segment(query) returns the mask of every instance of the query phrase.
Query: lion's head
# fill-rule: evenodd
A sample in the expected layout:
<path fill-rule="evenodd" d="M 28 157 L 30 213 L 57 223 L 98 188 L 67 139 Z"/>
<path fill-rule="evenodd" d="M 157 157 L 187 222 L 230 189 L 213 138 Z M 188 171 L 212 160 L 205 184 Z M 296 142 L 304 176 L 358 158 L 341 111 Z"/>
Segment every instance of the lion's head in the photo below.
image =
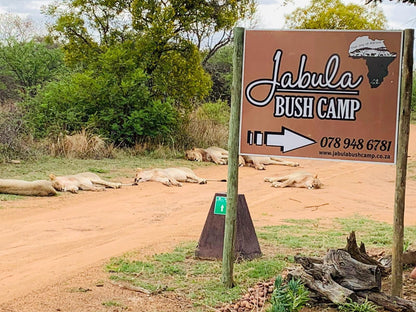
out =
<path fill-rule="evenodd" d="M 136 171 L 135 179 L 134 180 L 134 184 L 136 184 L 148 181 L 153 177 L 154 173 L 153 171 L 149 170 L 144 170 L 141 168 L 137 168 Z"/>
<path fill-rule="evenodd" d="M 185 157 L 187 160 L 196 161 L 200 162 L 204 160 L 203 159 L 202 153 L 194 149 L 190 149 L 192 150 L 187 150 L 185 153 Z"/>
<path fill-rule="evenodd" d="M 323 184 L 322 183 L 319 179 L 317 174 L 315 175 L 314 175 L 308 186 L 308 189 L 318 189 L 322 188 Z"/>
<path fill-rule="evenodd" d="M 53 188 L 59 191 L 63 191 L 64 189 L 64 187 L 62 183 L 58 180 L 57 179 L 55 175 L 54 174 L 50 174 L 49 177 L 52 183 Z"/>
<path fill-rule="evenodd" d="M 52 183 L 53 188 L 58 191 L 65 192 L 67 192 L 78 193 L 79 189 L 78 185 L 73 184 L 75 183 L 69 179 L 61 177 L 57 177 L 53 174 L 50 174 L 49 177 Z"/>

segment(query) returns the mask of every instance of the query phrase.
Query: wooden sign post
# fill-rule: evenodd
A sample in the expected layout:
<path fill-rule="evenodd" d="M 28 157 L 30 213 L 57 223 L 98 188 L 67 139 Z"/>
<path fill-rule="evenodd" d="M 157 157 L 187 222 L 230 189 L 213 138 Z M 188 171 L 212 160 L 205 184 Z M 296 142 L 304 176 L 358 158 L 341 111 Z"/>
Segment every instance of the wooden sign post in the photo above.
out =
<path fill-rule="evenodd" d="M 409 135 L 411 103 L 412 85 L 413 49 L 414 33 L 414 29 L 408 29 L 404 31 L 404 45 L 402 69 L 402 81 L 401 100 L 399 124 L 398 157 L 396 167 L 396 182 L 393 225 L 394 229 L 393 237 L 392 258 L 392 296 L 402 296 L 403 269 L 402 258 L 403 254 L 404 230 L 405 191 L 406 187 L 406 180 L 407 162 Z"/>
<path fill-rule="evenodd" d="M 234 254 L 234 247 L 236 229 L 238 190 L 238 169 L 239 165 L 238 161 L 239 155 L 239 125 L 242 81 L 243 50 L 244 28 L 237 27 L 234 31 L 233 75 L 231 103 L 231 110 L 229 126 L 228 157 L 227 203 L 225 225 L 222 271 L 222 279 L 224 286 L 230 288 L 234 286 L 233 276 Z"/>

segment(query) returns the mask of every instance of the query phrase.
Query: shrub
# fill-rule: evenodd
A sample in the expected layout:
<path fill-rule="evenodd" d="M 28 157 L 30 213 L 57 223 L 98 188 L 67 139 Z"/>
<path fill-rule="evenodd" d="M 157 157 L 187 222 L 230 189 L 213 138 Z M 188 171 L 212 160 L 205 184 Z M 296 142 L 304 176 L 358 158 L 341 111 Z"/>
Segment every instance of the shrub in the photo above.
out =
<path fill-rule="evenodd" d="M 362 303 L 353 302 L 352 300 L 348 298 L 349 302 L 342 304 L 338 306 L 338 310 L 341 312 L 377 312 L 377 306 L 371 302 L 366 298 L 364 302 Z"/>
<path fill-rule="evenodd" d="M 32 141 L 31 137 L 29 136 L 25 125 L 22 119 L 22 112 L 12 103 L 5 103 L 0 105 L 0 161 L 7 161 L 14 158 L 29 158 L 34 151 L 32 150 L 30 145 Z"/>
<path fill-rule="evenodd" d="M 214 103 L 210 102 L 203 104 L 189 116 L 189 119 L 184 120 L 181 124 L 182 126 L 178 132 L 177 139 L 177 145 L 185 148 L 217 146 L 227 148 L 228 142 L 228 125 L 230 113 L 230 109 L 226 102 L 222 101 L 218 101 Z"/>
<path fill-rule="evenodd" d="M 228 126 L 230 115 L 230 108 L 227 103 L 227 102 L 218 100 L 220 101 L 214 102 L 208 102 L 201 105 L 196 111 L 196 115 L 197 119 L 202 120 L 209 120 L 215 123 L 223 125 Z"/>
<path fill-rule="evenodd" d="M 114 148 L 112 144 L 108 145 L 102 138 L 96 135 L 89 133 L 84 129 L 82 131 L 74 133 L 73 135 L 59 135 L 55 142 L 50 145 L 50 152 L 52 156 L 63 156 L 69 158 L 93 158 L 98 159 L 105 158 L 109 158 L 113 157 Z"/>
<path fill-rule="evenodd" d="M 292 279 L 285 285 L 283 284 L 283 280 L 281 276 L 278 276 L 275 281 L 275 288 L 272 294 L 271 300 L 272 306 L 268 312 L 296 312 L 302 309 L 309 299 L 309 292 L 302 283 L 298 280 Z"/>

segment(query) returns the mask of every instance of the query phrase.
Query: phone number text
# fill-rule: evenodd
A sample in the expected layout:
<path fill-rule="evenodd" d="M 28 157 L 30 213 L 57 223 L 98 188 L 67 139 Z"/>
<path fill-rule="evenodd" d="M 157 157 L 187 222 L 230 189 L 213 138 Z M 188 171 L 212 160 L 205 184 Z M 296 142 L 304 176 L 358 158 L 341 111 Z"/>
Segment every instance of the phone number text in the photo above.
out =
<path fill-rule="evenodd" d="M 390 151 L 392 145 L 392 141 L 385 140 L 373 139 L 365 140 L 361 138 L 357 139 L 358 138 L 352 138 L 330 137 L 322 137 L 320 141 L 320 146 L 323 148 L 349 149 L 350 148 L 357 150 L 365 149 L 369 151 L 379 151 L 386 152 Z"/>

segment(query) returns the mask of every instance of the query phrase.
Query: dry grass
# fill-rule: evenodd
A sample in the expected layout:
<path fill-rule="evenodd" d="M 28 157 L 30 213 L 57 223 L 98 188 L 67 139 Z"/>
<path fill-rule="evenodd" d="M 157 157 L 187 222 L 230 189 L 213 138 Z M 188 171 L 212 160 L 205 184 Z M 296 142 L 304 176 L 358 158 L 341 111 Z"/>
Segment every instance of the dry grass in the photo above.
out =
<path fill-rule="evenodd" d="M 225 125 L 212 120 L 205 119 L 205 120 L 198 119 L 197 117 L 192 116 L 188 125 L 186 131 L 189 141 L 189 145 L 193 145 L 190 147 L 201 147 L 218 146 L 223 148 L 227 148 L 228 142 L 228 127 Z"/>
<path fill-rule="evenodd" d="M 96 135 L 90 133 L 84 129 L 83 130 L 72 135 L 63 135 L 58 137 L 54 143 L 50 144 L 50 152 L 52 156 L 63 156 L 67 158 L 79 158 L 83 159 L 90 158 L 98 159 L 107 158 L 112 158 L 114 151 L 114 146 L 111 144 L 107 144 L 104 139 Z"/>

